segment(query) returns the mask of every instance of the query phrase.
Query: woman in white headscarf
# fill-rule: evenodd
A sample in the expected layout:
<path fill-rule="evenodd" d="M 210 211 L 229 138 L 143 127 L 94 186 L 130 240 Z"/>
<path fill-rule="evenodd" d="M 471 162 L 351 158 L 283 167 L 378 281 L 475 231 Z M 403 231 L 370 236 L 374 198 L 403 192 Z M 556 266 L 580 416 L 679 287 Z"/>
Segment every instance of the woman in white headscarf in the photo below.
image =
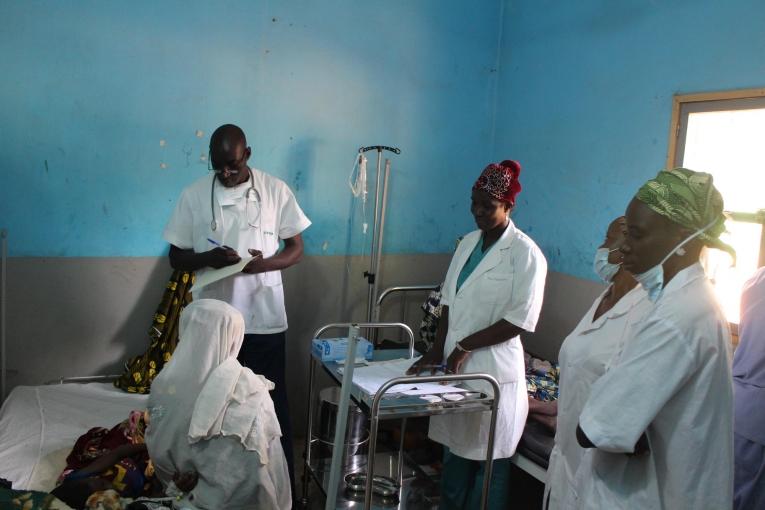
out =
<path fill-rule="evenodd" d="M 149 404 L 150 421 L 146 436 L 146 444 L 160 481 L 167 487 L 181 473 L 195 472 L 199 475 L 196 486 L 185 494 L 179 503 L 179 507 L 195 509 L 283 509 L 291 507 L 290 485 L 286 462 L 280 442 L 281 433 L 269 392 L 273 383 L 238 363 L 237 356 L 244 336 L 244 321 L 239 311 L 222 301 L 204 299 L 193 302 L 182 313 L 180 325 L 180 342 L 171 359 L 153 382 Z"/>

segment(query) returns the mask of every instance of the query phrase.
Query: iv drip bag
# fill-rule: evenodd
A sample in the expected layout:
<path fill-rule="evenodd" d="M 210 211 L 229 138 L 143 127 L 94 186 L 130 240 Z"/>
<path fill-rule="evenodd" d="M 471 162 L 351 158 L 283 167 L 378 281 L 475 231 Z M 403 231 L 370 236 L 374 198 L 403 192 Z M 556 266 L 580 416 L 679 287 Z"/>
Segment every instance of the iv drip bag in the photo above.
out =
<path fill-rule="evenodd" d="M 363 154 L 359 154 L 356 159 L 349 178 L 349 185 L 352 192 L 355 197 L 361 197 L 364 204 L 366 203 L 367 193 L 367 174 L 366 170 L 367 166 L 367 159 Z M 358 165 L 358 171 L 356 174 L 355 183 L 353 180 L 354 173 Z"/>

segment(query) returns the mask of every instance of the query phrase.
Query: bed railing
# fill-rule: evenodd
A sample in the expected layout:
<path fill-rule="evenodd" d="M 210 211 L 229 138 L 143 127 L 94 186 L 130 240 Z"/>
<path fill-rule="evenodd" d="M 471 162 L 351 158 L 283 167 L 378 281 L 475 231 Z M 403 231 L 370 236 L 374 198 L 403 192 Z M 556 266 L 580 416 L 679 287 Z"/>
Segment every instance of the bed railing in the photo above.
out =
<path fill-rule="evenodd" d="M 387 297 L 395 293 L 402 293 L 430 291 L 437 289 L 440 284 L 433 284 L 429 285 L 394 286 L 384 289 L 380 294 L 375 304 L 373 316 L 373 322 L 379 322 L 381 313 L 382 304 Z M 370 339 L 374 345 L 377 345 L 379 330 L 372 330 Z M 406 309 L 401 319 L 402 322 L 406 322 Z"/>
<path fill-rule="evenodd" d="M 105 382 L 112 382 L 122 376 L 118 374 L 113 374 L 111 375 L 78 376 L 76 377 L 64 377 L 47 381 L 42 384 L 49 385 L 71 383 Z"/>

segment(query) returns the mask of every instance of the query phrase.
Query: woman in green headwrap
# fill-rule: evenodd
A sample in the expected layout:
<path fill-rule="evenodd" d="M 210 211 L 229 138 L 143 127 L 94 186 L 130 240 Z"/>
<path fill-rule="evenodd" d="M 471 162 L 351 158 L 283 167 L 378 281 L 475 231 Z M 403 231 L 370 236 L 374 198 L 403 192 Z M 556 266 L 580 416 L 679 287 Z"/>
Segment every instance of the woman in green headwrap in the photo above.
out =
<path fill-rule="evenodd" d="M 733 251 L 718 239 L 724 229 L 723 202 L 710 175 L 679 168 L 662 172 L 642 186 L 626 209 L 627 235 L 622 250 L 624 257 L 623 267 L 634 275 L 654 304 L 642 320 L 632 324 L 623 351 L 617 354 L 608 372 L 595 383 L 580 416 L 576 439 L 586 449 L 571 497 L 571 508 L 656 508 L 669 509 L 730 508 L 732 503 L 733 456 L 732 441 L 732 387 L 729 352 L 730 342 L 728 326 L 698 259 L 703 246 Z"/>

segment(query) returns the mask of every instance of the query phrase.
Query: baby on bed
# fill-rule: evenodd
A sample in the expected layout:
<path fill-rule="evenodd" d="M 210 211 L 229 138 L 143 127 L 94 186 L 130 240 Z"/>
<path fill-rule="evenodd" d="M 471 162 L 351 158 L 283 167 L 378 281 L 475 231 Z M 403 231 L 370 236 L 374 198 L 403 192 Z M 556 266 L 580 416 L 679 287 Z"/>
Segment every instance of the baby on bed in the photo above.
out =
<path fill-rule="evenodd" d="M 99 427 L 92 428 L 78 439 L 66 459 L 66 467 L 59 477 L 56 488 L 50 493 L 72 507 L 93 509 L 100 508 L 122 508 L 122 502 L 129 501 L 135 498 L 155 498 L 162 495 L 162 488 L 154 476 L 153 466 L 148 454 L 144 438 L 145 431 L 148 420 L 148 412 L 135 410 L 129 413 L 129 417 L 110 429 Z M 196 473 L 191 472 L 176 475 L 177 484 L 190 491 L 196 483 Z"/>

